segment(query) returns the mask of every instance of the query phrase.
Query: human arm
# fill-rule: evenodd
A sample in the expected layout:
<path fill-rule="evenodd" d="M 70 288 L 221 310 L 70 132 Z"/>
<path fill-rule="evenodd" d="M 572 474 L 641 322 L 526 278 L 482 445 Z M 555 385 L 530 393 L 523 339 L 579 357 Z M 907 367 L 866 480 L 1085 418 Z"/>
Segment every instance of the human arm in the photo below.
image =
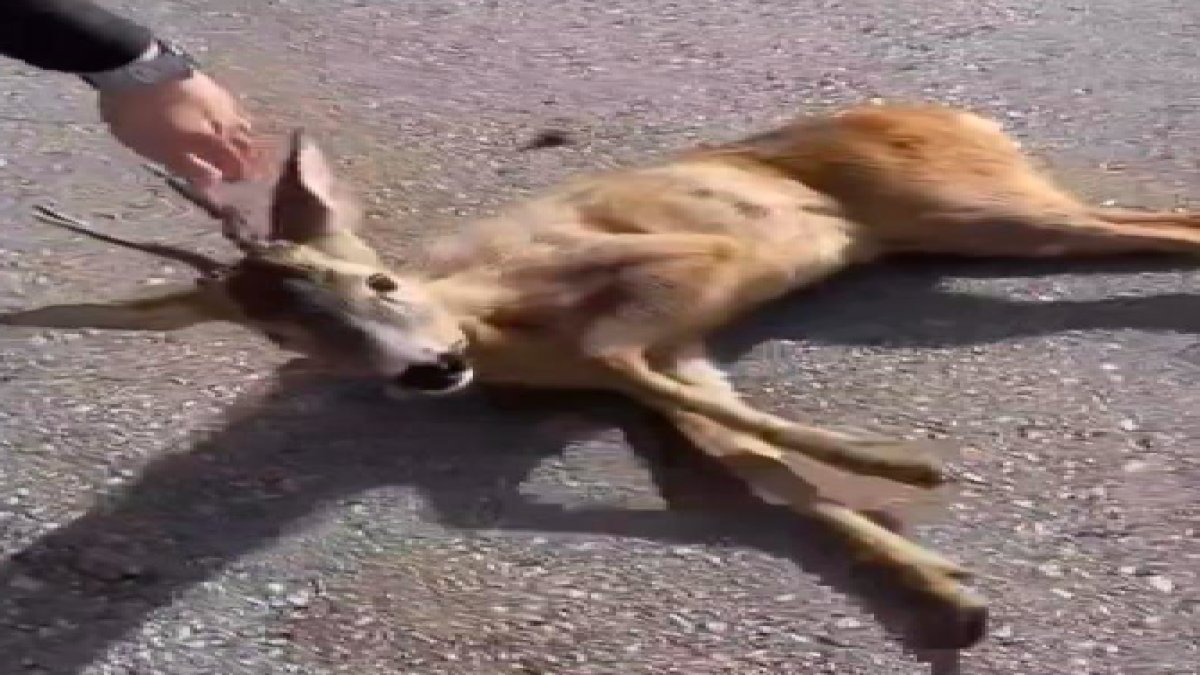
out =
<path fill-rule="evenodd" d="M 101 116 L 116 139 L 130 149 L 207 189 L 222 179 L 236 180 L 247 176 L 254 160 L 249 120 L 235 99 L 220 85 L 198 69 L 195 63 L 181 64 L 178 58 L 162 68 L 166 60 L 176 55 L 147 28 L 87 0 L 0 0 L 0 53 L 40 69 L 77 75 L 95 87 Z M 130 64 L 148 64 L 151 75 L 142 83 L 128 77 Z"/>

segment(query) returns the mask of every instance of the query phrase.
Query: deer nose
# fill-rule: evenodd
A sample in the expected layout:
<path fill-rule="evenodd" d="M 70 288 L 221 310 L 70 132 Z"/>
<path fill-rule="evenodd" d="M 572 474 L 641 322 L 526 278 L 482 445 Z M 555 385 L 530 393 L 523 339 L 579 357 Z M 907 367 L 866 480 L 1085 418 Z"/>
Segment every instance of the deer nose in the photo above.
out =
<path fill-rule="evenodd" d="M 443 393 L 460 388 L 468 382 L 471 376 L 470 366 L 462 355 L 451 352 L 441 354 L 434 362 L 414 364 L 408 367 L 394 379 L 394 383 L 406 389 L 430 393 Z"/>

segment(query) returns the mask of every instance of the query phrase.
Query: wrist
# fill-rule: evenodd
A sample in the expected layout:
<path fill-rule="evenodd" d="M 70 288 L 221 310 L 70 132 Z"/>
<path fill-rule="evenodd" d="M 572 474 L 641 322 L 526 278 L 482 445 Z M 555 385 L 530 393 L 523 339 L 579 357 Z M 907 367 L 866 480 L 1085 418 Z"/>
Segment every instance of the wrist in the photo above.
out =
<path fill-rule="evenodd" d="M 165 84 L 189 79 L 196 72 L 198 65 L 194 58 L 179 47 L 159 39 L 154 39 L 136 59 L 120 67 L 105 71 L 81 74 L 78 76 L 93 88 L 101 92 L 117 91 Z"/>

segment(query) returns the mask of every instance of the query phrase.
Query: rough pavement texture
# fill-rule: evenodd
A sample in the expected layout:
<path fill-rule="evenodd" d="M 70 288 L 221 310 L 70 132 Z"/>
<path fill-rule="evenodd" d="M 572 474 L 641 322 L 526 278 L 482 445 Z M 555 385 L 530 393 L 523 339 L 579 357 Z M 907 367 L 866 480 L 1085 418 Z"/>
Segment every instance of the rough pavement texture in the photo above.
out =
<path fill-rule="evenodd" d="M 475 673 L 926 673 L 928 667 L 882 629 L 921 619 L 871 601 L 871 585 L 840 572 L 836 548 L 794 518 L 755 505 L 659 437 L 637 412 L 589 398 L 522 403 L 482 398 L 397 406 L 363 383 L 274 375 L 285 360 L 240 330 L 208 325 L 171 336 L 4 330 L 0 340 L 0 674 Z M 673 2 L 667 0 L 426 2 L 188 0 L 127 2 L 125 8 L 200 52 L 277 124 L 311 127 L 368 196 L 374 239 L 404 257 L 416 233 L 443 228 L 572 172 L 764 127 L 799 111 L 880 96 L 924 97 L 972 105 L 1001 119 L 1072 184 L 1095 198 L 1166 206 L 1200 193 L 1200 59 L 1195 55 L 1200 9 L 1193 0 L 916 2 L 912 0 Z M 1181 675 L 1200 672 L 1200 505 L 1197 280 L 1186 266 L 1134 261 L 1113 265 L 906 264 L 850 276 L 749 323 L 731 339 L 730 362 L 739 383 L 762 406 L 815 420 L 953 437 L 974 448 L 962 462 L 968 485 L 948 515 L 917 535 L 984 574 L 978 586 L 994 603 L 990 639 L 961 657 L 964 673 Z M 83 87 L 6 64 L 0 72 L 0 309 L 135 291 L 184 276 L 132 252 L 110 250 L 31 220 L 30 205 L 50 201 L 118 233 L 224 250 L 210 227 L 152 185 L 96 125 Z M 567 130 L 579 144 L 525 155 L 513 152 L 547 126 Z"/>

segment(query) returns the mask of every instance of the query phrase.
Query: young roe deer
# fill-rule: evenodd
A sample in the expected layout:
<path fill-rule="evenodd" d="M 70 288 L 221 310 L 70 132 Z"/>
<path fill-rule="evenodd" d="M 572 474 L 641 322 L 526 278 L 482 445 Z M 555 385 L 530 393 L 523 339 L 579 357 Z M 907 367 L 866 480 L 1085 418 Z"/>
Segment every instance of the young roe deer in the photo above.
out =
<path fill-rule="evenodd" d="M 176 251 L 203 273 L 196 286 L 160 296 L 109 303 L 56 306 L 10 314 L 0 321 L 14 325 L 172 330 L 211 320 L 236 322 L 260 332 L 282 347 L 386 379 L 400 390 L 438 395 L 481 382 L 539 387 L 605 389 L 623 393 L 667 417 L 695 445 L 747 482 L 758 494 L 822 521 L 846 539 L 854 555 L 894 570 L 899 583 L 937 602 L 945 622 L 931 627 L 931 645 L 968 647 L 985 632 L 986 603 L 959 584 L 968 574 L 959 565 L 884 528 L 838 494 L 830 476 L 870 475 L 922 490 L 944 483 L 939 457 L 920 445 L 786 420 L 746 405 L 705 354 L 704 336 L 748 310 L 847 268 L 893 254 L 916 252 L 973 256 L 1084 256 L 1141 252 L 1200 251 L 1200 215 L 1098 209 L 1085 205 L 1040 175 L 998 125 L 975 114 L 935 105 L 864 105 L 833 115 L 801 119 L 773 131 L 643 165 L 578 178 L 435 244 L 428 270 L 392 272 L 356 234 L 357 209 L 317 147 L 297 131 L 272 191 L 263 189 L 266 217 L 209 202 L 173 181 L 172 185 L 224 223 L 225 233 L 245 255 L 228 265 Z"/>

